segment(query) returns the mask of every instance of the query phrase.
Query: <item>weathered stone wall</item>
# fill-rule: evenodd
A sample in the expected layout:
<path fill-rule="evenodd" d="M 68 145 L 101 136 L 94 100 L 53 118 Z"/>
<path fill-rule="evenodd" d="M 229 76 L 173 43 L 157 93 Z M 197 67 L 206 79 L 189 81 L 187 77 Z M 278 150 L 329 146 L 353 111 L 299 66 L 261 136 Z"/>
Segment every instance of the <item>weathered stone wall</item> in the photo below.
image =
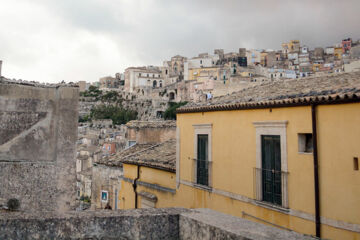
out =
<path fill-rule="evenodd" d="M 2 79 L 0 83 L 0 197 L 5 202 L 12 197 L 20 200 L 21 211 L 61 211 L 69 210 L 74 202 L 76 192 L 75 157 L 75 149 L 77 137 L 78 103 L 78 88 L 64 85 L 54 86 L 37 86 L 33 84 L 24 84 L 12 83 Z"/>
<path fill-rule="evenodd" d="M 105 166 L 98 164 L 92 167 L 92 189 L 91 193 L 92 193 L 91 199 L 92 209 L 104 209 L 107 203 L 101 200 L 101 191 L 108 191 L 108 201 L 110 206 L 115 210 L 115 201 L 119 202 L 115 195 L 116 189 L 119 194 L 121 187 L 120 177 L 124 174 L 122 168 L 118 167 L 111 167 Z"/>
<path fill-rule="evenodd" d="M 144 128 L 138 129 L 130 128 L 128 131 L 128 139 L 131 141 L 135 141 L 139 144 L 155 143 L 159 143 L 164 142 L 170 139 L 175 139 L 176 137 L 176 127 L 162 127 L 157 128 Z"/>
<path fill-rule="evenodd" d="M 16 240 L 29 239 L 104 239 L 127 239 L 131 240 L 144 239 L 168 239 L 166 240 L 178 239 L 179 235 L 179 223 L 178 225 L 179 212 L 185 210 L 173 209 L 162 210 L 158 209 L 151 209 L 149 210 L 117 211 L 112 211 L 106 210 L 93 212 L 93 211 L 74 212 L 61 216 L 30 216 L 25 219 L 22 217 L 14 217 L 8 218 L 4 217 L 0 217 L 0 239 Z"/>
<path fill-rule="evenodd" d="M 207 209 L 183 209 L 169 208 L 167 209 L 145 209 L 114 211 L 107 210 L 97 211 L 70 212 L 60 216 L 56 215 L 26 216 L 19 214 L 2 215 L 0 211 L 0 239 L 7 239 L 11 240 L 24 239 L 132 239 L 136 240 L 141 239 L 191 240 L 214 239 L 265 240 L 271 240 L 275 239 L 284 240 L 301 240 L 310 239 L 314 240 L 314 238 L 289 231 L 267 226 L 257 223 L 223 214 Z"/>

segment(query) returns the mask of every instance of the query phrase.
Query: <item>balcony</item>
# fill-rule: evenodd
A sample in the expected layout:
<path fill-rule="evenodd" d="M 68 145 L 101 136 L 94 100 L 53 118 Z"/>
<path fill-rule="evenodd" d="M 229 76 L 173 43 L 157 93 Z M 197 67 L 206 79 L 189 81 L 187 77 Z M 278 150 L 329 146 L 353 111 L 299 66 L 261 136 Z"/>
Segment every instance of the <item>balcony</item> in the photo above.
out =
<path fill-rule="evenodd" d="M 263 202 L 270 205 L 284 208 L 288 208 L 288 192 L 287 188 L 288 184 L 288 172 L 278 171 L 273 169 L 254 168 L 254 185 L 255 199 Z"/>

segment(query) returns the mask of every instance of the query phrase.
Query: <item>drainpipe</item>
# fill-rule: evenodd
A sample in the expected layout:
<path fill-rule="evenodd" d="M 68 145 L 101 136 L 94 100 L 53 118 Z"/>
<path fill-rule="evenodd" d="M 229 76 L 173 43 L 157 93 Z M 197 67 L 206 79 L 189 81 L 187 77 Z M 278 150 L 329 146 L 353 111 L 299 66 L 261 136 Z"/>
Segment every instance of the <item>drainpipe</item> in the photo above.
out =
<path fill-rule="evenodd" d="M 316 233 L 316 237 L 321 238 L 321 230 L 320 209 L 320 203 L 319 182 L 319 173 L 318 158 L 317 137 L 317 131 L 316 110 L 316 105 L 312 103 L 311 107 L 312 117 L 312 123 L 313 143 L 313 153 L 314 173 L 314 180 L 315 200 L 315 215 Z"/>
<path fill-rule="evenodd" d="M 137 177 L 134 179 L 133 188 L 135 195 L 135 209 L 139 208 L 138 207 L 138 195 L 136 190 L 137 188 L 137 182 L 140 177 L 140 166 L 137 166 Z"/>

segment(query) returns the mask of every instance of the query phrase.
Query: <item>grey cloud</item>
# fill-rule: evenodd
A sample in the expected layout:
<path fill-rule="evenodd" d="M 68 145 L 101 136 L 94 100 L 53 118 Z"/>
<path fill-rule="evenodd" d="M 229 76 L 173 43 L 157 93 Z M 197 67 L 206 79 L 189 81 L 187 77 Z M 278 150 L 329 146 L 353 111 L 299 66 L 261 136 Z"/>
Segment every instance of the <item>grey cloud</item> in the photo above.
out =
<path fill-rule="evenodd" d="M 30 49 L 33 44 L 50 46 L 40 50 L 45 61 L 51 61 L 62 66 L 65 70 L 56 68 L 42 69 L 44 78 L 48 76 L 74 81 L 82 79 L 95 82 L 102 74 L 113 74 L 133 65 L 157 65 L 174 55 L 179 54 L 191 57 L 201 52 L 211 52 L 216 48 L 223 48 L 227 51 L 237 51 L 238 47 L 273 49 L 280 49 L 282 42 L 297 38 L 311 47 L 326 46 L 339 42 L 343 38 L 349 36 L 355 39 L 360 37 L 358 8 L 360 10 L 360 1 L 356 0 L 339 1 L 333 0 L 302 1 L 268 0 L 184 0 L 178 1 L 166 0 L 22 0 L 24 3 L 42 6 L 54 18 L 43 22 L 44 26 L 41 30 L 34 28 L 32 35 L 41 34 L 41 37 L 34 37 L 25 46 Z M 35 71 L 39 71 L 40 65 L 30 58 L 39 60 L 39 56 L 30 51 L 23 51 L 20 41 L 13 42 L 5 34 L 0 34 L 0 53 L 12 51 L 11 64 L 23 63 L 22 66 L 34 69 L 26 73 L 34 72 L 29 78 L 36 79 Z M 53 28 L 53 20 L 60 29 L 57 37 L 52 30 L 47 35 L 46 28 Z M 52 52 L 47 50 L 57 47 L 63 51 Z M 20 59 L 24 52 L 30 52 L 29 56 Z M 62 39 L 55 43 L 48 42 L 57 38 Z M 25 22 L 32 19 L 24 20 L 23 28 L 27 28 Z M 6 21 L 11 25 L 11 21 Z"/>

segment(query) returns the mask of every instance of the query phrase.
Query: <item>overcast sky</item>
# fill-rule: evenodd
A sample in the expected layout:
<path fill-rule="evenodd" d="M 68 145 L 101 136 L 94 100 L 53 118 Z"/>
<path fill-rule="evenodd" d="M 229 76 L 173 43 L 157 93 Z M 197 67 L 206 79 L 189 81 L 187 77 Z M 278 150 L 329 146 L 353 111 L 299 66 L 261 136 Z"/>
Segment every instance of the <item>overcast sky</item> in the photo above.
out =
<path fill-rule="evenodd" d="M 360 0 L 354 0 L 226 0 L 79 0 L 0 0 L 0 60 L 3 60 L 3 76 L 11 78 L 33 80 L 44 82 L 75 81 L 84 80 L 92 82 L 104 76 L 122 72 L 129 66 L 160 65 L 166 60 L 178 54 L 191 58 L 201 52 L 213 53 L 214 48 L 223 48 L 226 52 L 238 51 L 238 47 L 272 49 L 281 49 L 281 43 L 293 39 L 297 39 L 312 48 L 320 46 L 324 47 L 339 42 L 344 37 L 360 38 Z"/>

